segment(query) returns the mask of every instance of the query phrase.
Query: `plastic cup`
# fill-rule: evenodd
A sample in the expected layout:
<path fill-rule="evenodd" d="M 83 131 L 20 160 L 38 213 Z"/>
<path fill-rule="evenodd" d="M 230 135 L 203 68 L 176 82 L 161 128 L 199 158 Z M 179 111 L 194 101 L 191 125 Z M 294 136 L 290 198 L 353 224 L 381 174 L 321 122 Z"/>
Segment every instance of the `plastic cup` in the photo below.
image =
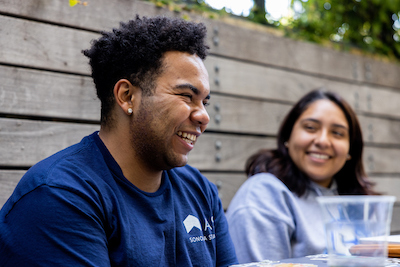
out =
<path fill-rule="evenodd" d="M 387 258 L 387 237 L 390 232 L 390 226 L 392 215 L 393 205 L 396 198 L 393 196 L 332 196 L 328 197 L 316 197 L 322 209 L 323 221 L 324 219 L 328 257 L 328 265 L 332 267 L 348 267 L 371 266 L 377 267 L 384 266 Z"/>

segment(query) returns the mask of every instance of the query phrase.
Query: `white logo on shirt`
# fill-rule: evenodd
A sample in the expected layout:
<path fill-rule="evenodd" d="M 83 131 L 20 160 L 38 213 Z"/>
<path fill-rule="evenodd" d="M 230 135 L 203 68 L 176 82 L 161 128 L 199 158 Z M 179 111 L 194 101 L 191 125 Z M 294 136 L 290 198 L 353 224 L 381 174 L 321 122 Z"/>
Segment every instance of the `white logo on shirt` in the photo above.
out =
<path fill-rule="evenodd" d="M 209 222 L 205 217 L 204 220 L 204 229 L 202 229 L 200 221 L 198 218 L 192 215 L 188 215 L 183 222 L 185 228 L 187 233 L 189 233 L 195 228 L 199 229 L 202 233 L 201 235 L 197 236 L 193 236 L 189 237 L 190 242 L 193 243 L 202 241 L 202 242 L 206 241 L 210 241 L 214 239 L 215 239 L 215 234 L 211 232 L 213 230 L 212 226 L 214 225 L 214 219 L 212 215 L 211 220 L 212 225 Z"/>
<path fill-rule="evenodd" d="M 205 231 L 208 227 L 211 231 L 212 229 L 212 228 L 210 224 L 209 223 L 205 217 L 204 221 L 205 219 L 205 225 L 204 229 Z M 213 217 L 211 217 L 212 222 L 213 221 Z"/>
<path fill-rule="evenodd" d="M 187 232 L 188 233 L 194 228 L 199 228 L 197 229 L 201 230 L 201 226 L 200 222 L 198 218 L 192 215 L 188 215 L 184 221 L 183 222 L 184 225 Z"/>

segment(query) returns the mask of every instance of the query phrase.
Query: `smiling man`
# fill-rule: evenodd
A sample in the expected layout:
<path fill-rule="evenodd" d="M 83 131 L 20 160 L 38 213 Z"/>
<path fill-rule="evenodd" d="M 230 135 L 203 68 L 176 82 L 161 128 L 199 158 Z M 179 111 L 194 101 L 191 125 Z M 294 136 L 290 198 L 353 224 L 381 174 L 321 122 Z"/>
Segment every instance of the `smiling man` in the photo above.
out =
<path fill-rule="evenodd" d="M 208 47 L 204 43 L 206 30 L 204 25 L 186 21 L 161 17 L 133 19 L 110 32 L 103 32 L 101 37 L 93 42 L 91 48 L 82 52 L 89 58 L 97 93 L 102 105 L 100 131 L 83 138 L 81 142 L 58 153 L 33 166 L 21 180 L 14 192 L 0 212 L 0 266 L 227 266 L 236 263 L 236 256 L 228 231 L 227 224 L 216 187 L 195 169 L 187 165 L 188 155 L 210 120 L 205 108 L 210 98 L 208 75 L 202 60 L 206 57 Z"/>

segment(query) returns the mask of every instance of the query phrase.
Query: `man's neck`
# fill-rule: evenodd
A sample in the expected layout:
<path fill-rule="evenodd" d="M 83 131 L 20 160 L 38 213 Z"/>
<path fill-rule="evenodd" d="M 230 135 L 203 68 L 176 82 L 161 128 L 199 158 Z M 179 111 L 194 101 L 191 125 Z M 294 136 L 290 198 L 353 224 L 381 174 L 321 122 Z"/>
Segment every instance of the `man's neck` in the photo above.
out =
<path fill-rule="evenodd" d="M 157 191 L 161 185 L 162 171 L 156 171 L 150 169 L 138 159 L 129 142 L 129 137 L 119 136 L 114 132 L 109 131 L 101 129 L 99 133 L 99 136 L 113 157 L 120 167 L 126 179 L 138 188 L 143 191 L 152 193 Z"/>

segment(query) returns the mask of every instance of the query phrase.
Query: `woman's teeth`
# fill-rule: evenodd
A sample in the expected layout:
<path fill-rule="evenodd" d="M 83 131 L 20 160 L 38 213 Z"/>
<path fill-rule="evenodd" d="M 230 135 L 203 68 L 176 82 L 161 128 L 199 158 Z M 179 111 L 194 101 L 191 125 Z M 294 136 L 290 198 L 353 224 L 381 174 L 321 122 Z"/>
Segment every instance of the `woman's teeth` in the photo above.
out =
<path fill-rule="evenodd" d="M 312 153 L 310 153 L 309 155 L 315 158 L 322 159 L 327 159 L 330 157 L 327 155 Z"/>

